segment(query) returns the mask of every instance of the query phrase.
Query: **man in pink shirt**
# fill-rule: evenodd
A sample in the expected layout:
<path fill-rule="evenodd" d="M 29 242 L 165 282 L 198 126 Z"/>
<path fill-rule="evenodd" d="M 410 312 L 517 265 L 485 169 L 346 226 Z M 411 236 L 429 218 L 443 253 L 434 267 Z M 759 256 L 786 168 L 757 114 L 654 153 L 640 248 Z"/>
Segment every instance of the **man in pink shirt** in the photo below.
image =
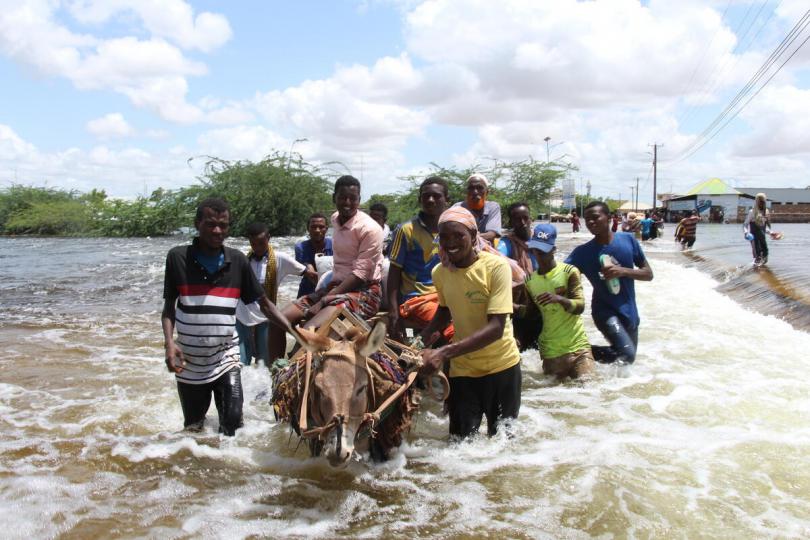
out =
<path fill-rule="evenodd" d="M 381 302 L 381 289 L 383 233 L 378 223 L 365 213 L 359 210 L 360 196 L 360 182 L 352 176 L 346 175 L 336 180 L 333 197 L 337 210 L 332 216 L 333 274 L 328 289 L 315 292 L 300 298 L 284 310 L 284 314 L 293 325 L 306 319 L 305 327 L 319 327 L 342 305 L 359 317 L 370 318 L 376 314 Z"/>

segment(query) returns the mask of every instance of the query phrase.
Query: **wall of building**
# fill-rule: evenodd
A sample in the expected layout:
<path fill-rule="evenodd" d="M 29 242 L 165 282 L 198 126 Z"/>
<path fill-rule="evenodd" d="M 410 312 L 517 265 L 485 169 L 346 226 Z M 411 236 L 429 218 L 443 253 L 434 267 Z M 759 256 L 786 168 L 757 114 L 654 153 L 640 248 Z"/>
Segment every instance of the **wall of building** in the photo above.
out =
<path fill-rule="evenodd" d="M 771 206 L 771 223 L 810 223 L 810 203 L 785 204 L 773 203 Z"/>
<path fill-rule="evenodd" d="M 740 198 L 737 194 L 731 195 L 699 195 L 697 197 L 699 205 L 703 200 L 707 199 L 711 200 L 712 207 L 721 207 L 725 220 L 733 222 L 738 215 L 738 206 L 740 203 Z"/>
<path fill-rule="evenodd" d="M 767 205 L 770 210 L 772 223 L 810 223 L 810 203 L 783 203 L 768 201 Z M 738 214 L 738 221 L 742 222 L 753 204 L 753 199 L 746 199 L 740 198 L 740 208 Z"/>

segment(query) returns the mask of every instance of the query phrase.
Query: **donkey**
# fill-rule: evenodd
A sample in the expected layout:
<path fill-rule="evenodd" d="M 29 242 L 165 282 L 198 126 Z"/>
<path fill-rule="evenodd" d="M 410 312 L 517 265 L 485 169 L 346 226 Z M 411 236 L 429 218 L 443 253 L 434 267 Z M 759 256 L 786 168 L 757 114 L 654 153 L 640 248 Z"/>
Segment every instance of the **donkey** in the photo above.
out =
<path fill-rule="evenodd" d="M 298 328 L 305 348 L 311 353 L 320 354 L 312 366 L 311 388 L 305 393 L 301 407 L 299 425 L 302 436 L 310 438 L 310 449 L 315 456 L 320 452 L 322 446 L 328 462 L 334 467 L 345 467 L 355 451 L 359 453 L 369 450 L 369 438 L 357 439 L 362 426 L 372 430 L 369 413 L 377 406 L 372 371 L 368 357 L 381 348 L 385 340 L 386 326 L 379 322 L 370 333 L 350 330 L 345 340 L 336 341 L 306 329 Z M 315 427 L 307 431 L 306 424 L 311 420 Z"/>

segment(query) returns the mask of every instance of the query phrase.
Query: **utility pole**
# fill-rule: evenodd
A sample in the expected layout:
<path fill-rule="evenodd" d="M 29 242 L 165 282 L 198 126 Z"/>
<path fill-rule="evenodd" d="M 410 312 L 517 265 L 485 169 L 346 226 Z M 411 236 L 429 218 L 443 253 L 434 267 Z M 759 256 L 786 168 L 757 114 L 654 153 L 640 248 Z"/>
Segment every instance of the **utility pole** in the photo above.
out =
<path fill-rule="evenodd" d="M 546 150 L 547 158 L 545 166 L 547 171 L 550 167 L 550 151 L 549 142 L 552 138 L 549 136 L 545 136 L 544 140 L 546 144 Z M 549 223 L 551 223 L 551 205 L 552 189 L 549 189 L 548 193 L 547 202 L 547 210 Z"/>
<path fill-rule="evenodd" d="M 587 200 L 586 205 L 590 203 L 591 192 L 591 188 L 592 186 L 590 180 L 588 180 L 586 184 L 587 193 L 586 202 Z"/>
<path fill-rule="evenodd" d="M 631 185 L 630 188 L 631 192 L 630 203 L 635 204 L 634 193 L 634 191 L 635 187 Z"/>
<path fill-rule="evenodd" d="M 639 196 L 639 177 L 637 177 L 636 180 L 635 193 L 634 210 L 638 212 Z"/>
<path fill-rule="evenodd" d="M 654 149 L 653 156 L 653 199 L 652 203 L 653 209 L 654 211 L 657 206 L 657 150 L 659 147 L 663 147 L 665 145 L 661 144 L 653 143 L 652 145 Z"/>
<path fill-rule="evenodd" d="M 582 193 L 580 193 L 580 211 L 579 215 L 582 216 L 584 211 L 584 198 Z M 580 178 L 580 192 L 584 191 L 583 190 L 583 181 L 581 177 Z"/>

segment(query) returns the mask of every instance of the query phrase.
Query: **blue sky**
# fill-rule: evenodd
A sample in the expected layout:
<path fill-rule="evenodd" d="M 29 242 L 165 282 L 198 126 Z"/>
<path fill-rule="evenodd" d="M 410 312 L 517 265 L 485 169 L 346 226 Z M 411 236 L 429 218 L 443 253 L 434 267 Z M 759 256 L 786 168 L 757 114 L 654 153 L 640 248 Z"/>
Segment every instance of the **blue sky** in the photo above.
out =
<path fill-rule="evenodd" d="M 174 188 L 193 182 L 203 161 L 188 158 L 203 155 L 255 160 L 274 150 L 294 149 L 312 162 L 338 160 L 363 181 L 365 194 L 405 188 L 401 176 L 426 173 L 429 162 L 464 167 L 494 157 L 505 160 L 545 157 L 544 137 L 551 137 L 552 157 L 563 155 L 579 168 L 576 185 L 591 181 L 594 195 L 627 196 L 635 177 L 641 177 L 642 197 L 651 198 L 649 143 L 660 142 L 659 191 L 683 191 L 705 178 L 720 177 L 737 186 L 800 187 L 810 186 L 810 44 L 800 51 L 727 128 L 687 159 L 677 160 L 763 63 L 773 49 L 807 10 L 805 1 L 658 1 L 606 0 L 595 2 L 520 0 L 489 1 L 389 0 L 298 2 L 190 2 L 182 0 L 43 0 L 0 2 L 0 75 L 4 84 L 0 109 L 0 186 L 15 182 L 82 190 L 101 188 L 113 196 L 130 197 L 158 187 Z M 793 48 L 810 33 L 808 26 Z"/>

